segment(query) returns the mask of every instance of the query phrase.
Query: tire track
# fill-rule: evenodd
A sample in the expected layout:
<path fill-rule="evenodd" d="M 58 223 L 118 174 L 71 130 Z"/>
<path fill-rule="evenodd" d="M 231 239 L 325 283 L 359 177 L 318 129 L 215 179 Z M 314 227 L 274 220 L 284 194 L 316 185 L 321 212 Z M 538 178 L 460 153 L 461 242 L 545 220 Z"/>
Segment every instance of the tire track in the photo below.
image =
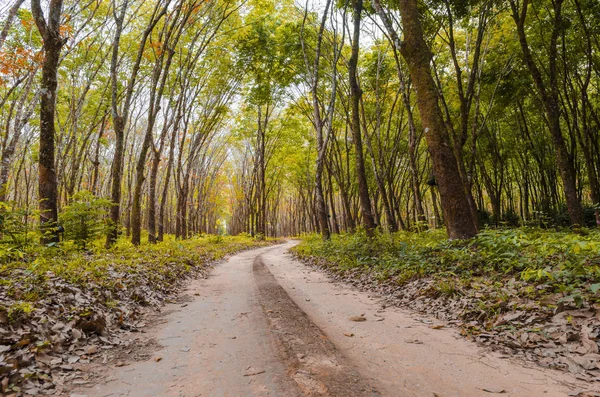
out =
<path fill-rule="evenodd" d="M 269 324 L 282 353 L 284 360 L 288 367 L 288 374 L 295 382 L 304 394 L 308 396 L 324 396 L 373 397 L 380 395 L 353 367 L 347 358 L 342 355 L 320 328 L 313 323 L 304 311 L 302 311 L 279 284 L 263 262 L 261 254 L 254 259 L 253 266 L 253 272 L 258 288 L 259 301 L 268 319 Z"/>

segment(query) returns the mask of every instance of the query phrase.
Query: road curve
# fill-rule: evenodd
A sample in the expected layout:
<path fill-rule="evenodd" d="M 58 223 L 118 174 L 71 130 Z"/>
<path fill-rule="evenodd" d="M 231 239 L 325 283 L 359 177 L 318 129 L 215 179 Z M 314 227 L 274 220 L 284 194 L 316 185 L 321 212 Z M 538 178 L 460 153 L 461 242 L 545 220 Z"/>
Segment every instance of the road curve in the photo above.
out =
<path fill-rule="evenodd" d="M 167 305 L 161 324 L 152 327 L 145 336 L 161 345 L 148 361 L 126 363 L 119 367 L 106 365 L 101 369 L 103 380 L 92 387 L 77 390 L 76 394 L 90 397 L 129 396 L 137 397 L 156 396 L 194 397 L 199 396 L 348 396 L 420 396 L 459 397 L 500 395 L 529 397 L 536 396 L 566 396 L 573 388 L 583 386 L 567 374 L 519 364 L 483 350 L 463 339 L 452 329 L 433 329 L 422 318 L 403 310 L 383 307 L 376 299 L 342 285 L 330 283 L 325 276 L 292 259 L 287 251 L 295 243 L 290 243 L 243 252 L 216 266 L 209 279 L 194 280 L 186 291 L 189 303 Z M 356 322 L 349 318 L 365 314 L 366 321 Z"/>

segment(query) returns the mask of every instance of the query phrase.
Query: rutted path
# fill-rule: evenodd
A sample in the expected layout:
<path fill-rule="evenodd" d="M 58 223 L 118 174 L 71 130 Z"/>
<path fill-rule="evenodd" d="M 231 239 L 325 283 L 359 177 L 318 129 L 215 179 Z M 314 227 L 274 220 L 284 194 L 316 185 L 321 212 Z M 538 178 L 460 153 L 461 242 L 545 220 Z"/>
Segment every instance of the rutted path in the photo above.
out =
<path fill-rule="evenodd" d="M 433 329 L 411 313 L 393 308 L 381 309 L 381 305 L 365 293 L 357 292 L 329 282 L 326 277 L 293 260 L 287 252 L 293 243 L 243 252 L 216 267 L 208 279 L 194 281 L 187 290 L 191 301 L 167 306 L 163 324 L 154 326 L 145 337 L 162 345 L 148 361 L 130 363 L 125 366 L 104 368 L 105 381 L 91 388 L 78 390 L 78 395 L 99 396 L 321 396 L 489 396 L 499 392 L 509 396 L 567 396 L 572 389 L 566 386 L 575 382 L 571 376 L 556 371 L 525 367 L 481 350 L 475 345 L 459 337 L 455 329 Z M 363 314 L 367 321 L 355 322 L 348 319 Z"/>

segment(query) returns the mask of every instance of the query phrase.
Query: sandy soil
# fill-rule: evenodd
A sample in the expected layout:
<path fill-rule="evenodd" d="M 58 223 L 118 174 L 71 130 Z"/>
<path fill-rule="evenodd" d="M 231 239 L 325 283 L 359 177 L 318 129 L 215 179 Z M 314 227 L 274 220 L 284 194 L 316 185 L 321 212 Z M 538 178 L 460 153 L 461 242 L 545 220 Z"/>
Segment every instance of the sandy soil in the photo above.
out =
<path fill-rule="evenodd" d="M 439 328 L 437 322 L 397 308 L 383 308 L 377 298 L 330 282 L 327 277 L 292 259 L 287 250 L 295 243 L 291 243 L 244 252 L 217 266 L 208 279 L 194 281 L 188 288 L 189 303 L 167 306 L 161 322 L 150 329 L 144 338 L 157 342 L 163 348 L 154 349 L 149 360 L 140 362 L 123 362 L 124 366 L 107 366 L 97 369 L 105 379 L 92 387 L 78 390 L 73 395 L 94 397 L 115 396 L 352 396 L 425 396 L 429 397 L 472 396 L 567 396 L 575 390 L 592 389 L 592 385 L 581 384 L 567 374 L 525 365 L 486 351 L 460 337 L 455 329 Z M 353 321 L 363 314 L 366 321 Z"/>

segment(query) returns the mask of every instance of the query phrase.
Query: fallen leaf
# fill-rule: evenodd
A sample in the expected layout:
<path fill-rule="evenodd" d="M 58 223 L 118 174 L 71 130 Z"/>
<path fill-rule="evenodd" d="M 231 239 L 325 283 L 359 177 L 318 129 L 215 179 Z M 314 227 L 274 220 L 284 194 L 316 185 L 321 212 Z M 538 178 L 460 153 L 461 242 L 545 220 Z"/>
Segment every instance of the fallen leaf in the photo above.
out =
<path fill-rule="evenodd" d="M 246 373 L 242 376 L 248 377 L 246 376 L 253 376 L 265 373 L 265 370 L 258 370 L 260 371 L 248 372 L 250 373 Z"/>
<path fill-rule="evenodd" d="M 507 393 L 505 389 L 499 388 L 482 388 L 481 390 L 489 393 L 493 393 L 498 394 Z"/>
<path fill-rule="evenodd" d="M 80 359 L 80 357 L 78 356 L 69 356 L 68 360 L 67 360 L 69 364 L 73 364 L 79 361 Z"/>
<path fill-rule="evenodd" d="M 362 322 L 366 321 L 366 317 L 365 319 L 364 315 L 359 315 L 361 316 L 353 316 L 348 319 L 351 321 L 358 322 Z"/>

